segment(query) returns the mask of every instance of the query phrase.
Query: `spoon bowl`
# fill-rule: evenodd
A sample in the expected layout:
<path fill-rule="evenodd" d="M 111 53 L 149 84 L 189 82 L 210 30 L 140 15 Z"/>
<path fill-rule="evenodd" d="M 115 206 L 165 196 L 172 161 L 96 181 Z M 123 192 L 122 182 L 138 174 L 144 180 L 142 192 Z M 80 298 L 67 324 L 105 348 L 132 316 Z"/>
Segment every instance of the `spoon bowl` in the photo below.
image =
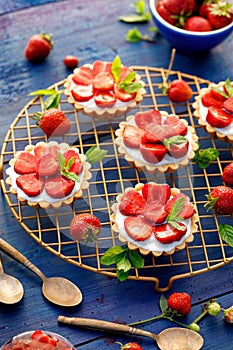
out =
<path fill-rule="evenodd" d="M 161 332 L 162 333 L 156 334 L 137 328 L 126 325 L 118 324 L 111 322 L 93 319 L 58 316 L 58 322 L 89 328 L 96 330 L 127 334 L 147 337 L 153 339 L 161 350 L 198 350 L 202 348 L 204 342 L 201 335 L 191 330 L 183 328 L 175 327 L 166 329 Z"/>
<path fill-rule="evenodd" d="M 49 278 L 44 275 L 37 267 L 15 248 L 1 238 L 0 239 L 0 249 L 22 264 L 40 277 L 43 283 L 42 288 L 42 292 L 45 298 L 46 298 L 51 302 L 57 305 L 64 306 L 75 306 L 79 304 L 82 300 L 82 294 L 79 288 L 73 283 L 65 278 L 61 277 L 51 277 Z"/>
<path fill-rule="evenodd" d="M 24 294 L 24 289 L 20 281 L 14 277 L 4 273 L 2 261 L 1 256 L 0 257 L 0 302 L 7 304 L 14 304 L 20 301 L 22 298 Z"/>

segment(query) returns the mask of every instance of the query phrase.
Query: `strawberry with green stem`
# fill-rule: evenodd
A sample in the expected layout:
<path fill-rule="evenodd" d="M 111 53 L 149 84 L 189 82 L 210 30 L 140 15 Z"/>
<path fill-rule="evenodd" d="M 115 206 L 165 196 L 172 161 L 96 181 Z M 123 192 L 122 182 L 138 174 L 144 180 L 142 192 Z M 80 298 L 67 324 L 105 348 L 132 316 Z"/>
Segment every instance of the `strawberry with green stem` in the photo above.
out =
<path fill-rule="evenodd" d="M 82 214 L 77 214 L 72 220 L 71 222 L 70 229 L 71 236 L 80 242 L 82 242 L 86 244 L 90 242 L 96 242 L 99 234 L 101 230 L 101 224 L 98 218 L 94 215 L 90 213 L 80 213 Z"/>
<path fill-rule="evenodd" d="M 36 34 L 30 37 L 26 46 L 25 51 L 24 53 L 27 60 L 34 63 L 38 63 L 42 61 L 46 58 L 47 58 L 53 46 L 52 39 L 52 34 L 49 34 L 44 33 L 40 34 Z"/>
<path fill-rule="evenodd" d="M 233 10 L 232 3 L 228 3 L 227 1 L 219 1 L 219 2 L 212 4 L 209 9 L 208 14 L 208 19 L 214 29 L 220 29 L 228 25 L 232 22 L 233 18 Z"/>
<path fill-rule="evenodd" d="M 181 79 L 176 79 L 171 82 L 169 81 L 168 80 L 172 67 L 174 61 L 176 49 L 173 49 L 168 69 L 167 74 L 162 84 L 159 86 L 163 94 L 167 94 L 170 100 L 177 103 L 189 101 L 188 100 L 192 98 L 193 92 L 191 88 L 185 80 Z"/>
<path fill-rule="evenodd" d="M 216 214 L 223 215 L 233 214 L 233 189 L 229 187 L 220 185 L 212 189 L 210 193 L 206 196 L 208 200 L 204 206 L 207 210 L 213 210 Z"/>

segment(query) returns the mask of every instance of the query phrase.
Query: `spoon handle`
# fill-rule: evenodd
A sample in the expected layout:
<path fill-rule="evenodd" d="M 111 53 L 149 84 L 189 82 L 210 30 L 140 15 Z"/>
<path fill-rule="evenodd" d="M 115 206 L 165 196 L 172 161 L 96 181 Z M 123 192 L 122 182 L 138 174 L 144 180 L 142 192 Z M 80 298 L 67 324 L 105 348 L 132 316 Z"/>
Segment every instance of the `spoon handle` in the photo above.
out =
<path fill-rule="evenodd" d="M 157 335 L 150 332 L 126 325 L 105 321 L 95 319 L 83 318 L 70 317 L 62 316 L 58 316 L 58 322 L 66 323 L 67 324 L 79 326 L 92 329 L 95 330 L 105 331 L 117 333 L 122 333 L 126 334 L 133 335 L 143 336 L 151 338 L 155 341 L 157 341 Z"/>
<path fill-rule="evenodd" d="M 4 251 L 6 253 L 14 259 L 21 263 L 22 264 L 36 274 L 44 281 L 46 278 L 46 276 L 31 262 L 22 254 L 15 248 L 12 246 L 7 242 L 1 238 L 0 239 L 0 250 Z"/>

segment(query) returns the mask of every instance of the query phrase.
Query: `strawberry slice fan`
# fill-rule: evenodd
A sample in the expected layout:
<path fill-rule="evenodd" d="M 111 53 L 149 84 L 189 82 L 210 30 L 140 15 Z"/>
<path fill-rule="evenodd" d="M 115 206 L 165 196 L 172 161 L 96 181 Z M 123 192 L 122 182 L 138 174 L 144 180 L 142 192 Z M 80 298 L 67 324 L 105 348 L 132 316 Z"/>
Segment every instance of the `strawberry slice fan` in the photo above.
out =
<path fill-rule="evenodd" d="M 160 87 L 168 70 L 161 68 L 136 66 L 132 68 L 144 83 L 143 88 L 145 92 L 142 99 L 129 111 L 125 111 L 118 120 L 112 117 L 111 121 L 100 121 L 98 117 L 90 118 L 90 114 L 86 114 L 84 108 L 79 109 L 65 92 L 69 78 L 54 84 L 50 89 L 56 90 L 61 96 L 59 107 L 65 114 L 70 122 L 70 130 L 63 136 L 47 137 L 42 130 L 36 127 L 32 117 L 36 111 L 43 110 L 43 102 L 46 97 L 35 95 L 17 115 L 4 139 L 1 155 L 1 187 L 7 203 L 15 218 L 26 232 L 39 244 L 49 251 L 65 261 L 93 272 L 117 278 L 123 274 L 130 280 L 154 281 L 156 290 L 162 292 L 171 288 L 173 281 L 211 271 L 233 261 L 232 249 L 220 236 L 219 225 L 229 224 L 229 215 L 217 215 L 206 210 L 207 195 L 221 177 L 224 167 L 232 160 L 231 147 L 233 138 L 230 134 L 231 126 L 220 128 L 209 124 L 202 112 L 207 116 L 207 107 L 201 105 L 202 88 L 206 93 L 213 84 L 207 80 L 178 71 L 170 71 L 169 80 L 184 79 L 194 92 L 192 98 L 186 102 L 171 102 L 166 94 L 161 93 Z M 59 202 L 59 205 L 42 206 L 37 203 L 29 203 L 16 195 L 6 173 L 9 163 L 27 145 L 34 148 L 40 142 L 47 144 L 51 142 L 68 145 L 68 148 L 61 153 L 65 154 L 74 144 L 79 151 L 81 162 L 74 160 L 72 172 L 77 173 L 80 180 L 77 186 L 87 183 L 79 193 L 71 194 L 71 200 L 53 199 L 52 203 Z M 159 150 L 149 145 L 161 144 L 160 140 L 154 140 L 155 132 L 145 134 L 143 118 L 139 118 L 138 134 L 135 134 L 135 121 L 131 124 L 125 117 L 154 109 L 160 111 L 163 121 L 165 115 L 174 115 L 185 121 L 181 126 L 194 128 L 188 136 L 189 144 L 188 153 L 192 156 L 176 158 L 166 169 L 157 169 L 159 163 L 153 165 L 150 172 L 150 158 Z M 76 213 L 91 213 L 98 217 L 101 223 L 101 230 L 95 243 L 91 247 L 75 240 L 69 234 L 70 224 Z M 20 173 L 22 164 L 28 168 L 28 174 L 20 174 L 18 185 L 29 190 L 38 191 L 45 186 L 37 177 L 29 171 L 34 162 L 23 157 L 15 168 Z M 136 187 L 146 183 L 167 184 L 171 190 L 170 199 L 180 194 L 188 197 L 188 206 L 185 199 L 177 200 L 175 207 L 166 197 L 166 191 L 162 193 L 159 201 L 154 201 L 153 191 L 140 190 Z M 138 215 L 128 215 L 127 210 L 133 210 L 125 204 L 118 215 L 112 209 L 113 204 L 118 208 L 120 201 L 115 198 L 129 192 L 128 188 L 139 193 L 140 205 L 133 208 L 143 212 Z M 118 271 L 115 263 L 108 265 L 104 264 L 102 258 L 108 249 L 115 247 L 123 251 L 128 260 L 129 271 Z M 93 146 L 109 151 L 104 159 L 93 164 L 87 170 L 88 178 L 82 178 L 81 174 L 85 171 L 85 153 Z M 52 157 L 47 156 L 40 162 L 40 168 L 47 183 L 47 191 L 54 196 L 54 182 L 47 181 L 58 166 Z M 199 152 L 212 147 L 219 152 L 218 158 L 210 162 L 208 168 L 202 167 L 195 161 L 197 139 L 200 146 Z M 120 155 L 116 142 L 118 129 L 124 130 L 125 142 L 124 149 L 130 150 L 130 157 L 125 153 Z M 195 210 L 194 216 L 185 219 L 182 210 L 178 211 L 179 206 L 190 208 L 189 203 Z M 176 151 L 181 153 L 181 143 L 186 150 L 185 134 L 176 139 Z M 173 142 L 163 143 L 163 151 L 172 147 L 174 143 L 173 135 L 164 138 Z M 138 222 L 143 229 L 144 241 L 138 239 Z M 90 95 L 90 89 L 83 86 L 82 97 Z M 138 166 L 134 157 L 135 152 L 140 154 L 141 162 Z M 116 231 L 114 217 L 118 218 L 117 227 L 124 228 L 120 233 Z M 223 90 L 229 88 L 229 83 L 224 82 L 218 89 Z M 146 136 L 146 142 L 138 147 L 138 139 Z M 210 110 L 211 119 L 216 120 L 216 106 L 214 112 Z M 165 232 L 169 231 L 169 242 L 164 242 Z M 224 104 L 228 110 L 232 108 L 231 100 Z M 157 128 L 167 134 L 162 122 Z M 167 283 L 161 286 L 159 281 L 167 277 Z M 120 123 L 127 123 L 127 128 L 119 128 Z M 142 196 L 147 206 L 142 210 Z M 135 256 L 139 257 L 140 264 L 135 264 Z M 150 118 L 160 118 L 156 112 Z M 34 186 L 26 186 L 31 180 Z M 181 163 L 186 159 L 185 164 L 176 168 Z M 141 167 L 142 159 L 146 167 Z M 217 95 L 211 92 L 215 100 Z M 180 240 L 172 242 L 175 237 Z M 156 242 L 155 250 L 151 249 Z M 41 150 L 37 148 L 38 156 Z M 166 151 L 166 158 L 170 154 Z M 81 92 L 74 89 L 77 94 Z M 100 84 L 101 80 L 94 83 Z"/>

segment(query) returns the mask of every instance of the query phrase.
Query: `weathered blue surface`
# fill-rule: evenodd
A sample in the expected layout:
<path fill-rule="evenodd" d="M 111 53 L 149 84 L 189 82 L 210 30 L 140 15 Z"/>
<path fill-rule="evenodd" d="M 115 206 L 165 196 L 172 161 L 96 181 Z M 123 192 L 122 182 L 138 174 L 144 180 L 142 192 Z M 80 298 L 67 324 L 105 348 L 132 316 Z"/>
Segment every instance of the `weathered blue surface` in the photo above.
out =
<path fill-rule="evenodd" d="M 118 53 L 125 65 L 136 65 L 168 68 L 172 48 L 162 37 L 158 36 L 156 43 L 141 42 L 137 44 L 128 44 L 123 37 L 131 26 L 118 21 L 118 16 L 131 12 L 130 1 L 126 0 L 116 1 L 97 0 L 93 1 L 81 0 L 60 1 L 51 3 L 50 1 L 2 1 L 0 8 L 1 15 L 0 22 L 0 139 L 3 140 L 11 124 L 19 112 L 29 100 L 28 92 L 47 87 L 65 78 L 69 72 L 63 64 L 63 58 L 68 54 L 74 54 L 79 57 L 80 65 L 99 59 L 111 61 Z M 123 283 L 76 267 L 56 257 L 37 244 L 21 227 L 13 216 L 2 195 L 0 210 L 0 234 L 35 263 L 49 276 L 56 274 L 66 276 L 79 285 L 83 293 L 84 299 L 80 306 L 70 309 L 55 306 L 46 301 L 41 294 L 41 282 L 38 277 L 3 254 L 3 261 L 6 272 L 19 278 L 25 287 L 25 296 L 19 304 L 14 306 L 0 305 L 0 345 L 13 335 L 28 330 L 41 328 L 60 333 L 81 349 L 90 350 L 98 348 L 112 350 L 120 348 L 116 341 L 127 342 L 131 337 L 110 336 L 57 324 L 57 315 L 62 314 L 70 316 L 90 317 L 128 323 L 160 314 L 158 303 L 160 294 L 155 291 L 153 282 L 129 281 Z M 174 283 L 171 291 L 187 291 L 192 295 L 193 305 L 191 314 L 183 322 L 190 323 L 201 311 L 201 304 L 216 296 L 224 309 L 232 305 L 232 263 L 220 269 L 191 278 L 179 280 Z M 232 36 L 209 53 L 197 56 L 186 56 L 177 52 L 173 68 L 177 70 L 217 82 L 228 77 L 233 81 L 233 63 L 232 56 L 233 40 Z M 232 327 L 224 322 L 221 317 L 212 318 L 208 317 L 201 322 L 201 333 L 205 339 L 205 350 L 233 349 L 233 336 Z M 24 59 L 24 48 L 28 39 L 32 34 L 43 31 L 54 34 L 54 48 L 47 60 L 39 65 L 32 65 Z M 157 332 L 172 324 L 167 321 L 158 321 L 143 328 Z M 151 340 L 139 339 L 141 345 L 148 350 L 156 348 Z M 140 31 L 148 33 L 148 25 L 140 25 Z"/>

